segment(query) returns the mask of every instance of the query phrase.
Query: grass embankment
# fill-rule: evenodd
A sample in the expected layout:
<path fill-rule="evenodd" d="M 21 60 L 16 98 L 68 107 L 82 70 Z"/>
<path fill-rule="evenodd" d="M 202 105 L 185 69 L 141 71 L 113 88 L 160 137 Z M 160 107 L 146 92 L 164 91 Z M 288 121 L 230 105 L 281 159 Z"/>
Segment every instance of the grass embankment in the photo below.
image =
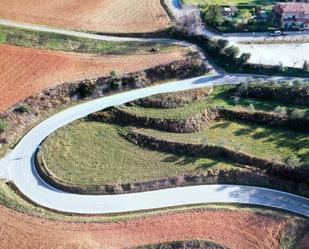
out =
<path fill-rule="evenodd" d="M 148 135 L 163 139 L 168 139 L 168 140 L 192 143 L 202 143 L 207 141 L 207 143 L 226 147 L 230 149 L 239 151 L 259 157 L 279 161 L 285 161 L 292 157 L 300 158 L 305 164 L 309 164 L 309 136 L 304 134 L 280 129 L 270 128 L 252 124 L 248 124 L 239 122 L 223 120 L 215 123 L 208 129 L 201 132 L 181 134 L 166 132 L 150 129 L 138 129 L 138 131 Z"/>
<path fill-rule="evenodd" d="M 271 159 L 278 161 L 285 161 L 290 158 L 297 158 L 301 159 L 302 163 L 308 165 L 309 163 L 309 138 L 308 134 L 275 128 L 236 121 L 223 120 L 215 123 L 208 129 L 201 132 L 186 134 L 181 134 L 165 132 L 149 129 L 139 129 L 139 131 L 156 137 L 184 142 L 202 143 L 206 141 L 207 143 L 226 147 L 235 150 L 247 153 L 259 157 Z M 201 100 L 194 101 L 187 105 L 182 107 L 171 109 L 148 108 L 137 106 L 129 107 L 125 107 L 128 112 L 147 117 L 177 119 L 189 118 L 202 111 L 209 106 L 222 106 L 233 109 L 246 109 L 255 107 L 253 111 L 257 110 L 261 111 L 274 112 L 278 106 L 285 107 L 290 112 L 295 109 L 305 113 L 309 113 L 309 107 L 303 106 L 284 104 L 277 101 L 265 101 L 256 99 L 252 99 L 238 98 L 240 99 L 231 98 L 229 91 L 233 86 L 220 86 L 214 88 L 213 94 Z"/>
<path fill-rule="evenodd" d="M 186 118 L 191 117 L 201 111 L 205 110 L 206 107 L 211 106 L 222 106 L 228 108 L 237 109 L 241 109 L 245 108 L 252 107 L 256 110 L 271 112 L 275 111 L 278 106 L 285 107 L 290 112 L 293 110 L 298 110 L 304 113 L 309 113 L 309 108 L 305 106 L 293 105 L 288 104 L 277 101 L 268 101 L 256 99 L 244 98 L 232 98 L 229 90 L 234 88 L 236 85 L 225 85 L 221 86 L 215 86 L 213 92 L 208 97 L 192 102 L 185 106 L 179 108 L 171 109 L 164 109 L 164 111 L 159 108 L 147 108 L 139 106 L 128 107 L 124 107 L 128 112 L 142 116 L 157 118 L 176 119 L 182 119 Z"/>
<path fill-rule="evenodd" d="M 156 43 L 144 42 L 120 41 L 122 42 L 114 41 L 105 41 L 82 38 L 46 32 L 27 30 L 8 27 L 0 25 L 0 44 L 7 44 L 33 48 L 60 51 L 84 53 L 107 55 L 111 54 L 115 55 L 136 54 L 150 53 L 151 48 L 155 48 L 161 52 L 168 52 L 180 46 Z"/>
<path fill-rule="evenodd" d="M 53 134 L 43 143 L 41 151 L 45 159 L 46 165 L 51 172 L 64 182 L 81 185 L 138 182 L 162 178 L 162 177 L 175 176 L 185 173 L 192 172 L 201 172 L 210 168 L 229 168 L 234 166 L 226 162 L 202 158 L 192 158 L 159 152 L 145 149 L 141 147 L 134 145 L 121 136 L 118 133 L 119 126 L 99 122 L 83 121 L 79 121 L 60 129 Z"/>

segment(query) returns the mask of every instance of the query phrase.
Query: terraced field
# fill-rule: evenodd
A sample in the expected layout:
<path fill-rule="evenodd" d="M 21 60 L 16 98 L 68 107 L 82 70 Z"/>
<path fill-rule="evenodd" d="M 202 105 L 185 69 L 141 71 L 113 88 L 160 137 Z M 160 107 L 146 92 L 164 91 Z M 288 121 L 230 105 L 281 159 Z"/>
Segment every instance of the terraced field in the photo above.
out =
<path fill-rule="evenodd" d="M 28 1 L 12 0 L 2 0 L 0 7 L 0 17 L 3 19 L 15 20 L 16 21 L 47 25 L 57 27 L 61 27 L 89 31 L 116 33 L 131 33 L 154 32 L 166 28 L 170 25 L 170 21 L 165 11 L 161 5 L 160 0 L 96 0 L 89 1 L 79 0 L 57 0 L 53 1 L 43 0 L 32 0 Z"/>
<path fill-rule="evenodd" d="M 265 125 L 255 124 L 241 120 L 233 119 L 225 119 L 213 120 L 208 127 L 200 126 L 195 132 L 183 127 L 184 132 L 164 131 L 164 126 L 154 126 L 154 123 L 169 119 L 171 123 L 168 129 L 174 129 L 178 121 L 185 120 L 193 126 L 198 122 L 194 117 L 209 107 L 215 107 L 220 103 L 227 108 L 234 111 L 245 110 L 251 112 L 264 110 L 266 114 L 276 115 L 274 110 L 275 102 L 255 99 L 251 101 L 255 103 L 256 109 L 251 110 L 250 99 L 242 98 L 235 103 L 230 96 L 230 90 L 236 86 L 217 86 L 213 91 L 209 88 L 178 93 L 159 95 L 140 100 L 120 108 L 124 113 L 117 116 L 118 111 L 112 115 L 115 120 L 101 121 L 82 120 L 60 129 L 53 134 L 43 143 L 41 153 L 44 157 L 45 165 L 51 173 L 63 182 L 83 186 L 91 185 L 93 183 L 100 185 L 111 184 L 135 183 L 161 179 L 165 177 L 176 177 L 185 174 L 198 174 L 208 172 L 212 170 L 242 170 L 246 165 L 238 161 L 234 161 L 222 152 L 221 156 L 213 156 L 214 152 L 210 153 L 210 157 L 206 156 L 201 152 L 197 154 L 191 153 L 190 149 L 186 150 L 182 144 L 188 144 L 193 151 L 198 150 L 196 146 L 207 146 L 227 149 L 235 152 L 275 162 L 301 167 L 307 165 L 309 161 L 309 138 L 306 132 L 301 132 Z M 176 145 L 172 145 L 168 151 L 154 141 L 146 142 L 147 138 L 139 139 L 131 132 L 169 143 L 180 143 L 181 149 L 176 150 Z M 294 108 L 303 112 L 307 112 L 306 107 L 299 105 L 289 105 L 281 102 L 288 108 Z M 128 121 L 125 113 L 135 116 L 137 120 Z M 90 169 L 88 176 L 84 175 L 85 169 Z M 146 121 L 136 121 L 140 118 Z M 180 107 L 174 106 L 178 103 Z"/>

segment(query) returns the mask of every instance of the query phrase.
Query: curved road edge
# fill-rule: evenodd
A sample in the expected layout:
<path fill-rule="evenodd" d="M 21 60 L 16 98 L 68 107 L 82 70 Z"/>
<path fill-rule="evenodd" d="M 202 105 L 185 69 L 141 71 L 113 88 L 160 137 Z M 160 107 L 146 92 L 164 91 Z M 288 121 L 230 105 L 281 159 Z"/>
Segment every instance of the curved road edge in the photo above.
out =
<path fill-rule="evenodd" d="M 239 83 L 247 80 L 249 76 L 213 75 L 209 75 L 180 81 L 176 81 L 146 88 L 139 89 L 121 93 L 97 99 L 72 107 L 53 116 L 47 119 L 35 127 L 21 139 L 13 151 L 4 158 L 0 160 L 0 176 L 13 181 L 17 188 L 28 198 L 39 205 L 55 210 L 63 212 L 83 214 L 95 214 L 128 212 L 142 210 L 162 208 L 174 206 L 204 203 L 235 203 L 259 205 L 281 209 L 300 214 L 305 216 L 309 216 L 309 199 L 299 196 L 274 190 L 256 187 L 244 186 L 222 185 L 207 185 L 176 188 L 147 192 L 107 196 L 79 195 L 66 193 L 58 190 L 50 186 L 40 178 L 35 169 L 34 162 L 34 155 L 41 143 L 46 137 L 59 128 L 73 121 L 92 113 L 108 107 L 125 103 L 137 99 L 160 93 L 171 92 L 201 87 L 230 83 Z"/>

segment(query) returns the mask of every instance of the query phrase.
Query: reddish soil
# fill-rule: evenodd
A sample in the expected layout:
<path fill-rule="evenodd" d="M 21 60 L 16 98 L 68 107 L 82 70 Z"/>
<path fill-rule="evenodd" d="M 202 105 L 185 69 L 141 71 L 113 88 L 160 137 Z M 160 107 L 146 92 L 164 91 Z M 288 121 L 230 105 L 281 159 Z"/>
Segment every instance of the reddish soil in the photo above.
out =
<path fill-rule="evenodd" d="M 25 1 L 17 0 L 1 0 L 0 9 L 0 17 L 3 19 L 8 19 L 17 21 L 69 28 L 103 32 L 122 33 L 128 33 L 151 32 L 166 28 L 170 22 L 167 14 L 161 5 L 160 0 L 71 0 L 29 0 Z"/>
<path fill-rule="evenodd" d="M 70 53 L 58 52 L 41 50 L 18 47 L 6 45 L 0 45 L 0 111 L 6 109 L 21 100 L 31 95 L 49 87 L 68 81 L 72 81 L 91 77 L 107 75 L 113 70 L 123 73 L 141 70 L 162 64 L 166 64 L 176 60 L 183 59 L 185 56 L 183 51 L 150 54 L 111 56 L 104 56 Z"/>
<path fill-rule="evenodd" d="M 111 249 L 124 248 L 147 244 L 159 243 L 176 240 L 201 239 L 211 240 L 231 248 L 244 249 L 252 249 L 279 248 L 279 240 L 280 234 L 285 225 L 285 221 L 271 218 L 260 214 L 256 214 L 245 211 L 210 210 L 168 214 L 123 222 L 107 223 L 75 223 L 48 221 L 43 219 L 27 216 L 0 206 L 0 248 L 20 249 L 70 248 L 107 248 Z"/>

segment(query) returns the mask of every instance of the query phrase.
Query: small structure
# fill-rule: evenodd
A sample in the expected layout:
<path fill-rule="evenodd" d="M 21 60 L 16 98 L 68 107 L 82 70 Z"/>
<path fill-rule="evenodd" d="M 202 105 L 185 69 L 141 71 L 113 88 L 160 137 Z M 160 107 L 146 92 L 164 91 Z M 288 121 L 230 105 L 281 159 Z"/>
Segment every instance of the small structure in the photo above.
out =
<path fill-rule="evenodd" d="M 309 3 L 299 2 L 280 2 L 275 5 L 273 9 L 281 18 L 281 22 L 284 27 L 288 28 L 292 26 L 297 26 L 304 29 L 309 30 Z"/>

